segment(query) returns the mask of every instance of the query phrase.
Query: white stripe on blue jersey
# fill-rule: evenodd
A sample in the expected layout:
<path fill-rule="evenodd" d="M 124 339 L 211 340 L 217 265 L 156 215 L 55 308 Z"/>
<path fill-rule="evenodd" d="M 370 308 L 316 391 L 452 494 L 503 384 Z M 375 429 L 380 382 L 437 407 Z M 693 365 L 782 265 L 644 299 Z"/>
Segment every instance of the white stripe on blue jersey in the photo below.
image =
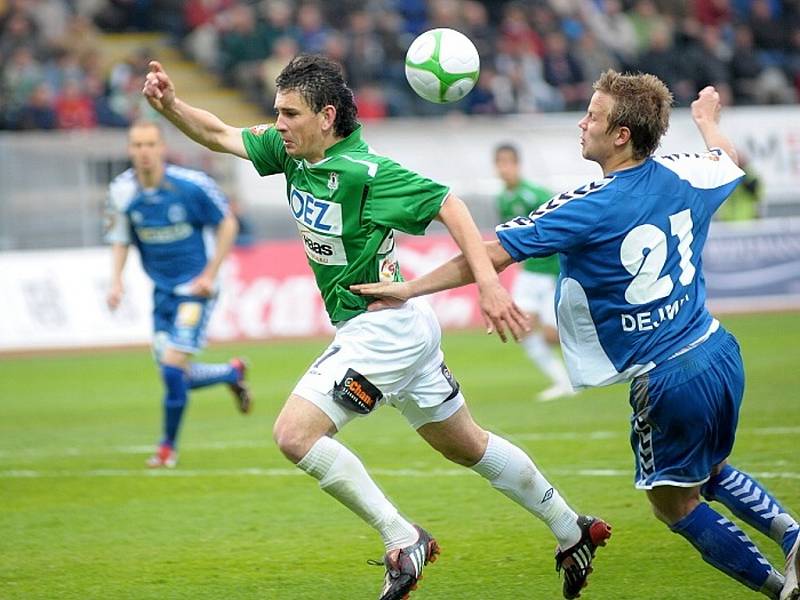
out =
<path fill-rule="evenodd" d="M 648 159 L 636 167 L 612 173 L 604 179 L 555 197 L 526 217 L 519 217 L 497 227 L 497 238 L 515 261 L 561 253 L 561 274 L 556 296 L 559 335 L 571 380 L 575 388 L 604 385 L 632 378 L 653 368 L 707 334 L 715 322 L 705 307 L 705 287 L 702 275 L 702 252 L 712 215 L 744 175 L 725 153 L 717 149 L 701 154 L 680 154 Z"/>
<path fill-rule="evenodd" d="M 228 214 L 228 203 L 226 198 L 217 184 L 211 177 L 203 172 L 171 164 L 166 165 L 166 175 L 194 183 L 204 191 L 206 195 L 217 207 L 223 215 Z"/>

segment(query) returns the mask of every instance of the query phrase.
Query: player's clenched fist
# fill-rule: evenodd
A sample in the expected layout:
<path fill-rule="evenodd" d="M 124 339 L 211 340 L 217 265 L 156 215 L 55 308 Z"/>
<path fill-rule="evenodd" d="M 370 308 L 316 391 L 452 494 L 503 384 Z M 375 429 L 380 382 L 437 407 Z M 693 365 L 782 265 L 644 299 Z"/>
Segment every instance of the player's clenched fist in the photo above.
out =
<path fill-rule="evenodd" d="M 147 74 L 142 92 L 149 102 L 156 110 L 161 111 L 169 107 L 174 103 L 175 97 L 175 89 L 169 77 L 161 65 L 158 61 L 150 61 L 149 66 L 150 70 Z"/>
<path fill-rule="evenodd" d="M 698 98 L 692 102 L 691 107 L 692 116 L 695 121 L 708 120 L 716 122 L 719 121 L 721 106 L 719 94 L 713 86 L 707 86 L 698 93 Z"/>

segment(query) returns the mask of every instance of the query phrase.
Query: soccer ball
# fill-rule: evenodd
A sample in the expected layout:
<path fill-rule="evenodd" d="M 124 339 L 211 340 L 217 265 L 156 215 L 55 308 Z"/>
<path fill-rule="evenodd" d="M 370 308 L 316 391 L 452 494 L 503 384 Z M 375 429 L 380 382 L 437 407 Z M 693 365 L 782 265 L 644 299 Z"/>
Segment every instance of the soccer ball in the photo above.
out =
<path fill-rule="evenodd" d="M 434 103 L 447 103 L 460 100 L 473 88 L 478 79 L 480 67 L 479 53 L 470 39 L 458 31 L 446 28 L 438 28 L 423 33 L 414 40 L 407 51 L 405 62 L 405 71 L 407 80 L 414 91 L 423 98 Z"/>

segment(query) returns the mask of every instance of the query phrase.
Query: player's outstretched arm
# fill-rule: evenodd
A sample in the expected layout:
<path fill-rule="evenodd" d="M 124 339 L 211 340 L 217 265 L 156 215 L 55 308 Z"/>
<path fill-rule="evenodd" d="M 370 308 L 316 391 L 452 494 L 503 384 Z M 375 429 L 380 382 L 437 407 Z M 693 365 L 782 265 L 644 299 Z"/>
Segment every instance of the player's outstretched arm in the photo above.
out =
<path fill-rule="evenodd" d="M 374 308 L 381 308 L 416 297 L 430 294 L 467 285 L 475 281 L 473 274 L 463 254 L 460 254 L 428 273 L 413 280 L 400 282 L 381 282 L 351 285 L 349 290 L 364 296 L 370 296 L 386 300 L 386 304 L 379 304 Z M 498 241 L 482 242 L 496 271 L 500 272 L 514 262 Z"/>
<path fill-rule="evenodd" d="M 500 283 L 495 267 L 487 252 L 479 231 L 468 209 L 461 199 L 451 193 L 443 203 L 437 218 L 444 224 L 459 247 L 478 287 L 480 298 L 480 308 L 487 326 L 487 333 L 497 332 L 502 341 L 506 341 L 506 326 L 516 340 L 520 340 L 527 328 L 527 320 L 521 310 L 515 305 L 508 292 Z"/>
<path fill-rule="evenodd" d="M 719 94 L 713 86 L 707 86 L 698 93 L 698 98 L 692 102 L 691 107 L 692 117 L 705 142 L 708 149 L 715 148 L 720 148 L 730 156 L 734 163 L 738 164 L 738 157 L 734 146 L 730 139 L 721 132 L 719 125 L 721 106 Z"/>
<path fill-rule="evenodd" d="M 214 114 L 186 103 L 177 98 L 174 85 L 166 72 L 158 61 L 150 61 L 149 66 L 150 70 L 146 76 L 142 92 L 149 104 L 191 139 L 213 151 L 229 153 L 247 159 L 249 158 L 243 143 L 240 129 L 226 124 Z"/>

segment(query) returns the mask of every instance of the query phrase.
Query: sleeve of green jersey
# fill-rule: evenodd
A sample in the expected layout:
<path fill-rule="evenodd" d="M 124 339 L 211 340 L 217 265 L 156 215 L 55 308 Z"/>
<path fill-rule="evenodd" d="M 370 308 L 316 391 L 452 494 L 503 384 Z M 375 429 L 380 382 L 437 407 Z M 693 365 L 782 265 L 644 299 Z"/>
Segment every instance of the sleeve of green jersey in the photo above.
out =
<path fill-rule="evenodd" d="M 249 158 L 259 174 L 263 176 L 284 172 L 285 163 L 288 157 L 281 138 L 276 129 L 271 125 L 259 125 L 246 129 L 242 129 L 242 139 Z"/>
<path fill-rule="evenodd" d="M 375 175 L 369 183 L 369 193 L 365 207 L 365 218 L 382 225 L 407 233 L 417 235 L 423 234 L 430 223 L 439 213 L 443 202 L 449 192 L 449 188 L 407 169 L 385 158 L 380 163 Z"/>

